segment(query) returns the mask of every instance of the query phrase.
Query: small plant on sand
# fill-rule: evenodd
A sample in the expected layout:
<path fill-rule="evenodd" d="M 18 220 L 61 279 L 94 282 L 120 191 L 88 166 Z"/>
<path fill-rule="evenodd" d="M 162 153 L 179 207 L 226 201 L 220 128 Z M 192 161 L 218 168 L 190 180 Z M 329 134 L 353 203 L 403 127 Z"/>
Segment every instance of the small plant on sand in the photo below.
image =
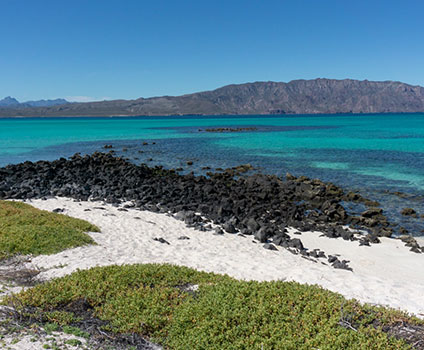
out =
<path fill-rule="evenodd" d="M 99 232 L 99 228 L 85 221 L 69 217 L 65 215 L 53 213 L 37 209 L 25 203 L 5 201 L 0 201 L 0 260 L 10 257 L 17 254 L 31 254 L 35 255 L 46 254 L 53 254 L 61 251 L 65 249 L 95 243 L 85 232 L 91 231 L 94 232 Z"/>
<path fill-rule="evenodd" d="M 70 340 L 66 340 L 65 343 L 66 344 L 68 344 L 72 346 L 77 346 L 82 345 L 82 342 L 80 340 L 76 339 L 68 339 Z"/>
<path fill-rule="evenodd" d="M 60 330 L 59 329 L 59 325 L 55 323 L 46 323 L 44 326 L 44 331 L 48 334 L 52 334 L 52 332 Z"/>
<path fill-rule="evenodd" d="M 78 337 L 85 338 L 89 338 L 89 333 L 85 332 L 80 329 L 76 327 L 70 326 L 62 326 L 64 327 L 62 329 L 64 333 L 74 335 Z"/>

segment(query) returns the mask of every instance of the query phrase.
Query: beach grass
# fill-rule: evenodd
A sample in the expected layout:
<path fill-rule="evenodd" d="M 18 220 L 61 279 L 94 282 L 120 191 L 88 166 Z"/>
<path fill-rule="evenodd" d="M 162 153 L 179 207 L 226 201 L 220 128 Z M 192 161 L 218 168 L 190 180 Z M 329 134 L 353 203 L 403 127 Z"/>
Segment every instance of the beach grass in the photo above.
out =
<path fill-rule="evenodd" d="M 318 287 L 280 281 L 268 282 L 242 281 L 223 275 L 201 272 L 189 268 L 170 265 L 146 264 L 102 267 L 80 270 L 68 276 L 56 279 L 22 292 L 5 302 L 14 302 L 22 312 L 29 312 L 33 319 L 40 319 L 40 315 L 48 315 L 47 323 L 55 320 L 51 315 L 58 315 L 59 323 L 63 325 L 77 317 L 94 317 L 107 321 L 106 331 L 123 334 L 136 333 L 162 345 L 167 349 L 256 349 L 260 350 L 275 349 L 367 349 L 410 349 L 409 345 L 388 335 L 382 327 L 404 322 L 422 322 L 399 311 L 359 304 L 353 300 L 347 300 L 340 295 Z M 80 309 L 77 315 L 66 316 L 67 312 L 82 299 L 90 312 L 85 315 Z"/>
<path fill-rule="evenodd" d="M 25 203 L 9 201 L 0 201 L 0 260 L 5 259 L 18 254 L 29 254 L 36 255 L 57 253 L 65 249 L 76 247 L 88 244 L 94 244 L 94 241 L 85 232 L 99 232 L 99 228 L 83 220 L 72 218 L 65 215 L 50 212 L 37 209 Z"/>

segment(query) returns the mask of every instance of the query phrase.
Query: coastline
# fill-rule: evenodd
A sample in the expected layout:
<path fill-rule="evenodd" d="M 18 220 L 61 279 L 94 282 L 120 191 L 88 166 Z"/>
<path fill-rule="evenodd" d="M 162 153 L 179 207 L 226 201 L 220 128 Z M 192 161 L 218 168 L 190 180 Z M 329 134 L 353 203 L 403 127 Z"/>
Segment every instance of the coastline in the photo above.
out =
<path fill-rule="evenodd" d="M 28 279 L 18 279 L 0 283 L 0 297 L 16 293 L 28 287 L 98 266 L 145 264 L 154 263 L 188 267 L 200 271 L 227 275 L 239 280 L 295 282 L 306 285 L 315 285 L 367 305 L 387 307 L 405 312 L 424 320 L 424 277 L 421 271 L 424 248 L 424 240 L 403 236 L 399 239 L 384 237 L 392 235 L 391 224 L 374 203 L 352 192 L 347 193 L 333 184 L 288 174 L 285 180 L 269 175 L 258 174 L 250 175 L 251 164 L 243 165 L 204 176 L 184 175 L 159 167 L 137 166 L 109 153 L 95 153 L 84 157 L 77 154 L 67 160 L 28 162 L 0 168 L 0 199 L 22 201 L 39 209 L 63 214 L 90 222 L 100 228 L 100 232 L 88 233 L 96 244 L 65 250 L 54 255 L 20 256 L 0 264 L 0 273 L 4 276 L 24 276 L 29 273 Z M 17 339 L 15 333 L 7 334 L 2 341 L 12 349 L 40 349 L 50 336 L 41 328 L 35 342 L 31 332 L 25 333 L 25 327 Z M 369 208 L 357 217 L 347 213 L 341 204 L 346 200 L 359 202 Z M 54 342 L 65 344 L 68 335 L 55 331 Z M 0 309 L 0 313 L 6 314 L 8 309 Z M 86 344 L 84 339 L 71 338 Z M 157 348 L 151 343 L 149 349 Z"/>
<path fill-rule="evenodd" d="M 186 266 L 201 270 L 226 274 L 239 279 L 266 281 L 281 280 L 318 285 L 362 302 L 400 308 L 424 318 L 424 277 L 420 271 L 423 259 L 422 246 L 411 237 L 387 238 L 392 235 L 391 225 L 379 209 L 357 194 L 347 193 L 332 184 L 288 175 L 285 181 L 274 176 L 262 175 L 243 175 L 249 168 L 245 166 L 197 177 L 192 174 L 183 175 L 158 167 L 137 166 L 110 154 L 96 153 L 90 156 L 75 155 L 68 160 L 62 159 L 52 162 L 24 163 L 0 169 L 3 180 L 0 184 L 0 198 L 25 201 L 37 207 L 84 219 L 101 228 L 102 233 L 90 233 L 98 245 L 71 249 L 55 255 L 35 257 L 25 268 L 40 270 L 38 279 L 45 280 L 99 265 L 142 263 L 168 263 Z M 341 204 L 347 200 L 358 201 L 372 206 L 359 216 L 353 216 L 347 213 Z"/>
<path fill-rule="evenodd" d="M 413 132 L 422 133 L 414 125 L 420 125 L 423 116 L 403 117 L 399 115 L 385 122 L 385 117 L 335 117 L 334 121 L 329 117 L 266 117 L 262 125 L 261 117 L 248 118 L 245 123 L 243 117 L 228 120 L 224 117 L 185 117 L 181 120 L 173 117 L 56 118 L 3 119 L 4 128 L 0 144 L 4 147 L 0 159 L 0 165 L 15 164 L 25 161 L 51 160 L 71 156 L 75 153 L 90 154 L 96 151 L 104 151 L 104 144 L 113 145 L 114 154 L 129 158 L 135 164 L 163 165 L 168 168 L 184 168 L 185 172 L 194 171 L 197 175 L 205 174 L 204 168 L 232 167 L 240 164 L 251 163 L 263 173 L 283 176 L 288 172 L 332 182 L 343 188 L 371 197 L 380 203 L 387 215 L 396 222 L 406 221 L 400 225 L 417 236 L 424 227 L 424 221 L 400 216 L 400 211 L 408 206 L 423 214 L 424 208 L 414 195 L 423 195 L 424 181 L 421 158 L 422 148 L 419 139 L 413 137 Z M 236 134 L 208 134 L 197 131 L 209 124 L 214 127 L 258 126 L 258 131 Z M 327 144 L 325 137 L 327 133 L 334 136 L 335 144 Z M 405 129 L 392 128 L 397 122 L 406 125 Z M 390 124 L 390 134 L 385 136 L 384 126 Z M 408 197 L 396 197 L 395 191 L 405 193 Z M 33 144 L 25 144 L 25 139 L 35 139 Z M 364 135 L 371 136 L 371 140 L 361 140 Z M 186 161 L 194 161 L 192 166 L 186 167 Z M 344 136 L 350 148 L 346 150 Z M 398 138 L 409 134 L 410 138 Z M 374 147 L 374 142 L 383 146 Z M 320 130 L 325 125 L 328 130 Z M 145 141 L 149 143 L 148 147 L 144 146 Z M 56 131 L 50 132 L 50 126 Z M 105 126 L 98 128 L 99 123 Z M 46 129 L 46 123 L 51 125 Z M 415 147 L 416 152 L 410 152 Z"/>
<path fill-rule="evenodd" d="M 279 247 L 275 251 L 264 249 L 262 244 L 248 237 L 232 234 L 215 235 L 211 232 L 205 232 L 189 227 L 182 221 L 168 214 L 130 208 L 117 207 L 103 202 L 78 201 L 68 198 L 51 198 L 44 200 L 40 199 L 24 201 L 38 208 L 51 211 L 58 208 L 63 209 L 63 213 L 69 216 L 86 220 L 100 227 L 101 233 L 89 233 L 97 244 L 67 250 L 53 255 L 35 257 L 21 267 L 41 271 L 37 277 L 37 281 L 44 281 L 69 274 L 79 269 L 86 269 L 96 266 L 154 263 L 166 263 L 190 267 L 203 271 L 224 274 L 243 280 L 269 281 L 273 280 L 294 281 L 305 284 L 315 284 L 361 302 L 404 310 L 424 319 L 424 277 L 421 271 L 423 255 L 411 253 L 400 240 L 385 238 L 381 238 L 383 243 L 361 248 L 356 242 L 324 237 L 321 232 L 307 231 L 296 236 L 294 228 L 288 228 L 289 235 L 301 237 L 306 247 L 319 248 L 331 254 L 337 254 L 349 260 L 353 271 L 332 268 L 324 258 L 308 259 L 301 255 L 295 255 Z M 163 238 L 167 243 L 162 243 L 154 238 Z"/>
<path fill-rule="evenodd" d="M 15 119 L 38 118 L 40 119 L 59 118 L 120 118 L 124 117 L 129 118 L 162 118 L 160 117 L 169 118 L 200 117 L 218 117 L 222 116 L 223 118 L 238 117 L 246 117 L 259 116 L 280 118 L 284 117 L 321 117 L 325 116 L 334 117 L 340 117 L 347 116 L 345 117 L 360 116 L 372 116 L 403 115 L 423 115 L 424 111 L 420 112 L 404 112 L 400 111 L 398 112 L 389 112 L 373 113 L 369 112 L 357 113 L 292 113 L 279 114 L 259 113 L 244 114 L 244 113 L 239 114 L 223 113 L 212 114 L 208 113 L 202 114 L 194 114 L 190 113 L 186 114 L 151 114 L 145 115 L 141 114 L 105 114 L 81 115 L 77 114 L 73 115 L 20 115 L 12 116 L 0 115 L 0 119 Z"/>

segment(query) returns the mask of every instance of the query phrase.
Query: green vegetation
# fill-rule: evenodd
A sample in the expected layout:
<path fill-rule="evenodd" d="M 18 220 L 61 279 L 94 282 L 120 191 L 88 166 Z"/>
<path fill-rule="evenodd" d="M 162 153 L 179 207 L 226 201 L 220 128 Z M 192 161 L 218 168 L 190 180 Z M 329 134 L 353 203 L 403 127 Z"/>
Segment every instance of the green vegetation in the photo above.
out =
<path fill-rule="evenodd" d="M 43 321 L 54 324 L 54 325 L 58 326 L 58 325 L 62 326 L 67 325 L 80 320 L 80 318 L 76 317 L 73 313 L 64 311 L 53 311 L 51 312 L 43 312 L 42 317 Z"/>
<path fill-rule="evenodd" d="M 239 281 L 226 276 L 196 271 L 188 268 L 169 265 L 136 265 L 99 267 L 76 272 L 71 275 L 29 289 L 6 301 L 12 302 L 24 312 L 38 313 L 59 311 L 83 301 L 93 309 L 95 317 L 108 321 L 107 330 L 119 333 L 135 332 L 163 345 L 168 349 L 316 349 L 326 350 L 333 349 L 411 349 L 404 341 L 390 338 L 380 327 L 402 322 L 419 322 L 398 311 L 361 305 L 355 301 L 345 299 L 340 295 L 315 286 L 302 285 L 294 282 L 253 282 Z M 79 316 L 84 318 L 84 312 L 79 312 Z M 62 324 L 67 317 L 60 317 Z M 88 312 L 86 318 L 93 316 Z"/>
<path fill-rule="evenodd" d="M 85 338 L 89 339 L 89 333 L 83 331 L 76 327 L 68 326 L 64 326 L 62 330 L 63 330 L 64 333 L 74 335 L 78 337 Z"/>
<path fill-rule="evenodd" d="M 45 254 L 53 254 L 61 251 L 65 249 L 95 243 L 85 232 L 90 231 L 100 232 L 97 227 L 85 221 L 73 218 L 63 215 L 37 209 L 25 203 L 5 201 L 0 201 L 0 260 L 18 254 L 32 254 L 36 255 Z"/>
<path fill-rule="evenodd" d="M 59 330 L 59 325 L 55 323 L 47 323 L 44 325 L 44 329 L 47 334 L 51 334 L 51 333 Z"/>
<path fill-rule="evenodd" d="M 66 341 L 65 342 L 65 343 L 70 345 L 73 346 L 77 346 L 82 345 L 82 342 L 76 339 L 70 339 Z"/>

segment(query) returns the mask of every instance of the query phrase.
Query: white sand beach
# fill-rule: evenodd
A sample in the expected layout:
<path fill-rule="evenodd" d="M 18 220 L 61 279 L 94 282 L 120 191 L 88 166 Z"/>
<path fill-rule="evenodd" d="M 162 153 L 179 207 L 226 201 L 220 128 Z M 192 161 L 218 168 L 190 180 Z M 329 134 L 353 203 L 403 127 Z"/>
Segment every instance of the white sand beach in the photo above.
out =
<path fill-rule="evenodd" d="M 167 263 L 186 266 L 205 271 L 226 274 L 239 279 L 264 281 L 269 280 L 283 280 L 318 285 L 341 294 L 348 298 L 354 298 L 365 303 L 388 306 L 410 312 L 420 317 L 424 317 L 424 255 L 410 252 L 401 240 L 382 238 L 382 244 L 375 244 L 370 247 L 360 246 L 357 241 L 353 242 L 319 236 L 320 232 L 306 232 L 299 236 L 293 234 L 294 229 L 288 231 L 291 236 L 301 238 L 305 247 L 310 249 L 319 248 L 329 255 L 340 254 L 339 258 L 349 260 L 354 272 L 332 268 L 323 257 L 313 262 L 279 247 L 277 251 L 266 250 L 261 243 L 253 241 L 253 236 L 242 237 L 235 234 L 215 235 L 211 232 L 203 232 L 189 228 L 182 222 L 168 215 L 133 209 L 119 210 L 111 205 L 98 202 L 76 202 L 72 199 L 64 198 L 54 198 L 46 200 L 34 200 L 26 202 L 36 207 L 50 211 L 59 208 L 64 208 L 64 214 L 86 220 L 100 227 L 101 233 L 89 233 L 98 245 L 88 246 L 70 249 L 54 255 L 34 257 L 27 267 L 42 269 L 37 278 L 45 280 L 71 273 L 77 269 L 86 269 L 91 267 L 116 264 L 153 263 Z M 153 238 L 164 238 L 169 244 L 161 243 Z M 183 235 L 190 239 L 178 239 Z"/>

